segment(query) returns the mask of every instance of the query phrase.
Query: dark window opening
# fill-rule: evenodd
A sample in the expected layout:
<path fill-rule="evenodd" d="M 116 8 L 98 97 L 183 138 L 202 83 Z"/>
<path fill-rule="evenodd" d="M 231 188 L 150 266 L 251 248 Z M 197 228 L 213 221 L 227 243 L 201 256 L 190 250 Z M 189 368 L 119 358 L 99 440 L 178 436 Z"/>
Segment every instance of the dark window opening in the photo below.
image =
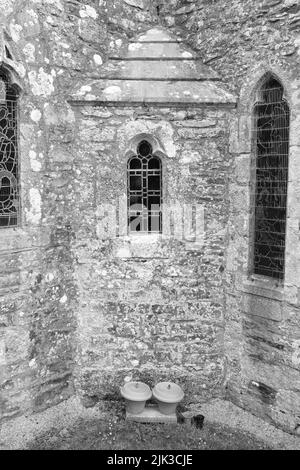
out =
<path fill-rule="evenodd" d="M 161 205 L 162 201 L 162 169 L 161 160 L 152 154 L 152 146 L 148 141 L 144 140 L 139 143 L 137 150 L 137 155 L 131 158 L 128 163 L 128 218 L 129 232 L 157 233 L 161 233 L 162 227 Z"/>
<path fill-rule="evenodd" d="M 284 278 L 285 243 L 287 200 L 288 168 L 289 136 L 289 107 L 283 96 L 284 92 L 282 85 L 274 78 L 270 77 L 261 87 L 259 100 L 254 106 L 255 124 L 256 158 L 255 192 L 253 196 L 255 220 L 254 225 L 254 242 L 253 273 L 259 274 L 280 280 Z"/>
<path fill-rule="evenodd" d="M 19 175 L 18 160 L 17 117 L 17 102 L 18 94 L 11 84 L 6 74 L 0 69 L 0 228 L 18 225 L 19 203 Z"/>

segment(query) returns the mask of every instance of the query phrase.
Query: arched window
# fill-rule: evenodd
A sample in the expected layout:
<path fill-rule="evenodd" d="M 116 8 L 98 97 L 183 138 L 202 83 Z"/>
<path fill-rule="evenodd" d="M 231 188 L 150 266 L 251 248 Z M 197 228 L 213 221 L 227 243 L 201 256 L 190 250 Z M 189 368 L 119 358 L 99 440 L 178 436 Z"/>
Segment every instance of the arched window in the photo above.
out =
<path fill-rule="evenodd" d="M 137 148 L 136 155 L 130 158 L 128 162 L 128 222 L 129 232 L 144 232 L 148 233 L 153 232 L 160 233 L 162 226 L 161 214 L 162 192 L 162 166 L 160 158 L 152 154 L 152 146 L 148 141 L 144 140 L 138 144 Z"/>
<path fill-rule="evenodd" d="M 0 69 L 0 228 L 8 227 L 17 225 L 19 221 L 19 184 L 17 134 L 17 107 L 18 93 L 11 83 L 8 76 L 4 71 Z"/>
<path fill-rule="evenodd" d="M 283 279 L 284 275 L 286 219 L 287 203 L 288 166 L 289 138 L 289 107 L 284 97 L 284 89 L 280 82 L 272 76 L 268 76 L 260 88 L 254 110 L 255 124 L 254 128 L 255 152 L 255 181 L 253 198 L 254 208 L 254 235 L 253 268 L 254 273 L 277 279 Z"/>

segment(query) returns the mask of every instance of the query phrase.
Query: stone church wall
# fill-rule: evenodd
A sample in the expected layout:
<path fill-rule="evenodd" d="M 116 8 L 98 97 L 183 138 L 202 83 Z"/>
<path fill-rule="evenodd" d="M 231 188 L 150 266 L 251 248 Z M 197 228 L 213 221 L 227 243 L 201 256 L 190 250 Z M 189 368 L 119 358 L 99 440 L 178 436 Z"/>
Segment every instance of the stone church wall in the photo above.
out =
<path fill-rule="evenodd" d="M 0 230 L 0 304 L 0 420 L 50 406 L 74 393 L 74 366 L 105 363 L 112 368 L 114 359 L 122 370 L 126 360 L 134 371 L 138 361 L 147 364 L 153 357 L 142 340 L 140 348 L 122 358 L 122 352 L 133 334 L 163 335 L 155 345 L 164 370 L 172 363 L 179 367 L 179 376 L 183 377 L 184 361 L 188 360 L 190 373 L 197 362 L 199 382 L 220 394 L 222 381 L 226 376 L 226 397 L 292 432 L 300 424 L 299 373 L 299 252 L 299 79 L 300 3 L 293 0 L 236 0 L 160 1 L 155 4 L 146 0 L 87 1 L 61 0 L 0 0 L 1 59 L 8 71 L 15 70 L 22 88 L 19 117 L 22 212 L 21 228 Z M 185 149 L 173 164 L 173 176 L 179 168 L 184 182 L 189 177 L 192 185 L 182 185 L 181 194 L 188 199 L 192 187 L 198 198 L 208 188 L 202 186 L 198 174 L 207 164 L 210 169 L 209 184 L 217 184 L 217 194 L 224 192 L 224 154 L 229 177 L 230 220 L 227 233 L 210 248 L 218 254 L 211 268 L 195 261 L 208 254 L 185 253 L 182 247 L 166 247 L 175 269 L 170 271 L 164 260 L 151 259 L 142 263 L 130 258 L 125 260 L 112 256 L 108 245 L 106 261 L 98 244 L 87 249 L 90 230 L 94 229 L 92 197 L 92 167 L 81 148 L 82 163 L 72 145 L 76 137 L 75 112 L 65 99 L 74 80 L 97 76 L 97 70 L 110 54 L 116 54 L 129 38 L 157 23 L 158 11 L 161 21 L 171 29 L 179 27 L 186 42 L 196 49 L 205 62 L 219 72 L 225 84 L 240 97 L 237 119 L 232 118 L 230 153 L 221 133 L 212 136 L 218 166 L 213 168 L 211 146 L 205 145 L 196 151 L 205 156 L 199 161 L 189 161 L 191 149 L 200 142 L 198 123 L 205 118 L 197 112 L 188 116 L 197 126 L 191 131 L 177 123 L 185 117 L 172 117 L 175 135 L 182 133 Z M 274 71 L 285 87 L 291 111 L 290 175 L 286 281 L 282 289 L 249 279 L 248 273 L 251 98 L 261 76 L 268 70 Z M 93 147 L 103 178 L 109 165 L 103 153 L 115 137 L 115 128 L 133 116 L 134 111 L 129 109 L 127 114 L 97 116 L 101 125 L 109 118 L 111 130 Z M 93 371 L 85 369 L 85 377 L 76 368 L 77 385 L 86 396 L 110 393 L 115 390 L 107 380 L 109 392 L 102 390 Z M 219 286 L 225 255 L 226 310 L 211 304 L 208 318 L 205 289 Z M 143 307 L 149 322 L 139 326 L 139 315 L 130 295 L 134 291 L 146 296 Z M 96 282 L 100 283 L 102 293 L 95 296 L 95 311 L 84 310 L 84 300 Z M 190 315 L 195 330 L 199 332 L 202 343 L 192 342 L 193 347 L 186 349 Z M 101 328 L 101 320 L 108 332 L 92 345 L 86 341 L 88 328 L 95 328 L 93 335 Z M 194 287 L 210 269 L 214 273 L 217 286 L 208 283 L 194 295 Z M 96 269 L 85 286 L 85 275 L 87 250 Z M 167 345 L 163 334 L 177 334 L 183 349 L 176 348 L 174 341 Z M 161 296 L 159 311 L 152 306 L 150 286 Z M 90 216 L 78 227 L 80 204 Z M 115 295 L 127 282 L 129 295 L 125 300 Z M 119 317 L 129 319 L 131 328 L 116 328 Z M 215 202 L 222 230 L 226 222 L 221 217 L 223 201 Z M 88 327 L 85 322 L 94 319 L 101 303 L 101 318 Z M 165 316 L 175 311 L 176 321 L 172 326 Z M 220 349 L 223 342 L 223 325 L 225 325 L 224 361 Z M 124 184 L 114 181 L 112 194 Z M 77 344 L 85 348 L 81 359 L 78 355 Z M 169 278 L 176 279 L 174 293 L 170 287 Z M 196 316 L 193 309 L 195 304 L 199 305 L 200 317 Z M 115 351 L 105 359 L 100 351 Z M 4 43 L 8 46 L 12 60 L 5 54 Z M 136 282 L 136 273 L 143 277 L 143 282 Z M 99 278 L 107 271 L 110 276 L 105 280 Z M 191 302 L 193 308 L 186 310 L 186 302 Z M 109 350 L 110 338 L 117 338 Z M 74 227 L 80 231 L 76 241 Z M 99 197 L 106 189 L 99 187 Z M 106 196 L 112 189 L 110 180 Z M 116 382 L 124 376 L 116 374 Z M 205 397 L 204 386 L 199 395 Z M 81 249 L 85 261 L 81 264 Z"/>
<path fill-rule="evenodd" d="M 235 169 L 230 185 L 230 220 L 228 228 L 229 242 L 226 267 L 227 285 L 227 305 L 225 317 L 225 353 L 227 360 L 227 375 L 226 396 L 241 406 L 291 431 L 297 430 L 300 423 L 300 378 L 299 321 L 300 255 L 299 224 L 300 205 L 299 194 L 300 171 L 299 166 L 300 157 L 299 140 L 299 84 L 300 6 L 298 1 L 273 0 L 269 1 L 232 1 L 198 2 L 199 9 L 183 17 L 189 32 L 189 40 L 199 51 L 205 62 L 221 73 L 224 81 L 240 96 L 237 121 L 233 125 L 231 147 Z M 255 90 L 262 76 L 269 71 L 273 72 L 284 86 L 291 113 L 288 203 L 285 280 L 283 285 L 277 285 L 264 279 L 257 279 L 249 275 L 249 250 L 250 236 L 249 215 L 251 210 L 249 188 L 253 162 L 250 157 L 251 147 L 251 108 L 254 102 Z"/>
<path fill-rule="evenodd" d="M 223 348 L 224 318 L 224 292 L 223 287 L 228 209 L 228 179 L 232 166 L 228 151 L 230 110 L 192 107 L 188 112 L 181 107 L 131 107 L 126 104 L 126 108 L 77 106 L 77 139 L 73 142 L 77 152 L 74 162 L 76 169 L 74 191 L 77 195 L 74 210 L 77 219 L 76 240 L 73 246 L 76 261 L 76 276 L 80 291 L 78 309 L 78 356 L 75 376 L 78 389 L 87 401 L 117 395 L 120 384 L 129 379 L 143 379 L 153 387 L 159 380 L 174 380 L 182 384 L 189 402 L 222 395 L 225 376 Z M 105 219 L 118 220 L 120 215 L 115 213 L 119 198 L 127 195 L 127 168 L 126 145 L 133 136 L 147 133 L 156 137 L 167 151 L 163 160 L 163 204 L 176 203 L 180 210 L 189 204 L 204 209 L 204 241 L 200 245 L 183 238 L 176 238 L 172 229 L 170 236 L 165 233 L 166 218 L 163 217 L 163 235 L 127 235 L 127 220 L 121 217 L 118 229 L 126 235 L 116 238 L 115 234 L 103 241 L 103 227 Z M 183 214 L 179 212 L 174 218 L 175 231 L 179 229 Z M 103 204 L 111 204 L 111 214 L 104 214 Z"/>
<path fill-rule="evenodd" d="M 151 7 L 152 2 L 94 1 L 84 2 L 72 0 L 0 0 L 0 61 L 5 70 L 16 77 L 21 90 L 19 102 L 19 148 L 21 175 L 21 194 L 22 208 L 19 228 L 0 229 L 1 280 L 0 292 L 0 419 L 8 419 L 21 414 L 37 411 L 63 400 L 74 393 L 73 374 L 76 345 L 74 334 L 76 327 L 77 286 L 74 277 L 74 258 L 70 246 L 74 237 L 72 212 L 77 194 L 73 192 L 74 172 L 74 156 L 70 147 L 74 134 L 74 113 L 65 98 L 71 93 L 70 86 L 77 79 L 93 76 L 110 53 L 117 53 L 129 37 L 157 22 L 157 9 Z"/>

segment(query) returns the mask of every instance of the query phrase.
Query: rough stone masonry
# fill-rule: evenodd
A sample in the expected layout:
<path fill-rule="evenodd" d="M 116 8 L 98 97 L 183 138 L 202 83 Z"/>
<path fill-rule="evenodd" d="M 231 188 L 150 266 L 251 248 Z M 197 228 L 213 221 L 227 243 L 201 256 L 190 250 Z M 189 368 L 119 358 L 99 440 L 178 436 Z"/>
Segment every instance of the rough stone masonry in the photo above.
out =
<path fill-rule="evenodd" d="M 295 0 L 171 0 L 167 1 L 133 0 L 0 0 L 0 65 L 20 91 L 18 124 L 21 200 L 20 225 L 0 229 L 0 422 L 27 413 L 35 413 L 77 394 L 86 406 L 118 396 L 119 387 L 125 380 L 142 379 L 152 386 L 160 379 L 175 380 L 184 388 L 187 403 L 204 401 L 212 397 L 223 397 L 295 434 L 300 427 L 300 337 L 299 333 L 300 281 L 300 157 L 299 153 L 300 95 L 299 69 L 300 57 L 300 3 Z M 252 171 L 251 133 L 253 98 L 258 84 L 265 73 L 273 73 L 283 84 L 291 111 L 285 277 L 283 284 L 249 275 L 250 212 L 250 186 Z M 180 205 L 201 204 L 205 213 L 205 237 L 202 245 L 197 247 L 168 236 L 145 235 L 140 239 L 123 234 L 127 221 L 120 222 L 123 236 L 104 238 L 102 204 L 111 204 L 127 193 L 127 153 L 143 135 L 157 144 L 163 163 L 163 201 L 177 201 Z"/>

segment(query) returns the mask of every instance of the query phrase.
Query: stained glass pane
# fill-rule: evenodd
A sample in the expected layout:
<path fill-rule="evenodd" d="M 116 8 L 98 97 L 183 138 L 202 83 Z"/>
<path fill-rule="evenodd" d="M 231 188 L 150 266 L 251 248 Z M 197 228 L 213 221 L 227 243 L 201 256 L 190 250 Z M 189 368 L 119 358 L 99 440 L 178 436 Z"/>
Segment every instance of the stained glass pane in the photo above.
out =
<path fill-rule="evenodd" d="M 271 78 L 262 86 L 260 101 L 255 105 L 256 133 L 256 174 L 255 193 L 253 199 L 255 204 L 254 251 L 254 273 L 278 279 L 282 279 L 284 275 L 284 265 L 287 197 L 289 139 L 289 108 L 283 97 L 283 87 L 276 79 Z"/>
<path fill-rule="evenodd" d="M 152 155 L 152 149 L 151 144 L 144 140 L 137 146 L 137 155 L 129 160 L 128 165 L 128 223 L 130 232 L 161 232 L 161 198 L 162 194 L 161 183 L 161 162 L 159 158 Z"/>
<path fill-rule="evenodd" d="M 17 93 L 10 84 L 5 74 L 0 71 L 0 228 L 17 225 L 18 221 L 19 205 L 18 165 L 17 132 Z"/>

